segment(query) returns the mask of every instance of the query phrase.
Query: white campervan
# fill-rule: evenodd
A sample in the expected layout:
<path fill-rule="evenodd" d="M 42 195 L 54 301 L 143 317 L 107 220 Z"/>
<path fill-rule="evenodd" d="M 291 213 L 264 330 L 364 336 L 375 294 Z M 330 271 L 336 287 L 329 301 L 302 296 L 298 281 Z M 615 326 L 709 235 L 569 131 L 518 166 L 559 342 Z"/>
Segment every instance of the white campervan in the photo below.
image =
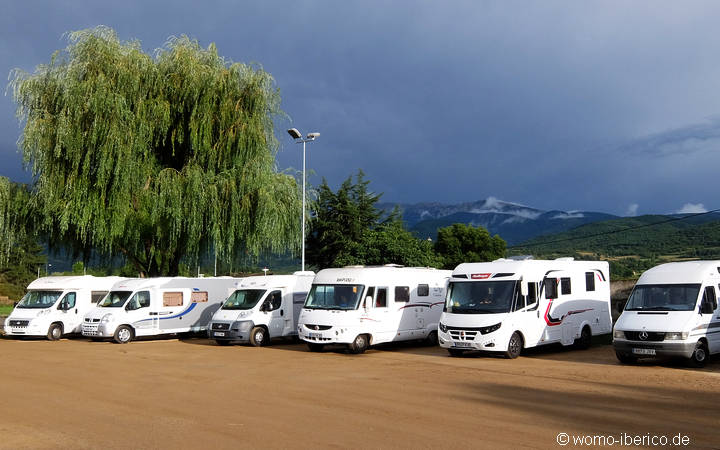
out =
<path fill-rule="evenodd" d="M 362 353 L 371 345 L 395 341 L 423 339 L 434 341 L 437 335 L 436 330 L 444 299 L 446 282 L 451 272 L 429 268 L 407 268 L 391 265 L 376 267 L 356 266 L 321 270 L 316 276 L 299 318 L 298 331 L 299 337 L 306 342 L 311 351 L 320 351 L 327 344 L 346 344 L 352 353 Z"/>
<path fill-rule="evenodd" d="M 226 345 L 233 341 L 248 342 L 255 346 L 262 346 L 268 344 L 272 338 L 297 335 L 297 319 L 315 275 L 311 270 L 287 275 L 256 276 L 244 278 L 237 288 L 214 314 L 208 328 L 208 337 L 215 340 L 220 345 Z"/>
<path fill-rule="evenodd" d="M 506 357 L 515 359 L 526 348 L 558 342 L 566 346 L 575 343 L 580 347 L 587 348 L 593 335 L 610 333 L 612 328 L 610 309 L 609 267 L 607 262 L 574 261 L 570 257 L 554 260 L 512 260 L 502 259 L 485 263 L 462 263 L 455 268 L 450 279 L 445 307 L 439 326 L 439 342 L 453 357 L 469 350 L 504 352 Z"/>
<path fill-rule="evenodd" d="M 124 279 L 120 277 L 96 277 L 89 275 L 85 276 L 54 276 L 38 278 L 28 285 L 26 294 L 15 307 L 6 320 L 4 330 L 6 335 L 17 336 L 46 336 L 51 340 L 57 340 L 65 334 L 80 333 L 83 318 L 86 312 L 93 308 L 98 301 L 104 297 L 115 283 Z"/>
<path fill-rule="evenodd" d="M 119 343 L 128 343 L 136 337 L 187 332 L 204 332 L 213 314 L 228 295 L 236 289 L 242 279 L 229 277 L 203 278 L 166 277 L 164 278 L 132 279 L 116 283 L 104 299 L 85 316 L 82 326 L 82 336 L 94 338 L 112 338 Z"/>
<path fill-rule="evenodd" d="M 639 358 L 649 357 L 680 356 L 688 359 L 696 366 L 704 365 L 709 354 L 720 353 L 720 311 L 717 300 L 717 290 L 720 286 L 720 261 L 690 261 L 663 264 L 645 271 L 638 280 L 614 329 L 613 342 L 617 357 L 622 363 L 633 363 Z"/>

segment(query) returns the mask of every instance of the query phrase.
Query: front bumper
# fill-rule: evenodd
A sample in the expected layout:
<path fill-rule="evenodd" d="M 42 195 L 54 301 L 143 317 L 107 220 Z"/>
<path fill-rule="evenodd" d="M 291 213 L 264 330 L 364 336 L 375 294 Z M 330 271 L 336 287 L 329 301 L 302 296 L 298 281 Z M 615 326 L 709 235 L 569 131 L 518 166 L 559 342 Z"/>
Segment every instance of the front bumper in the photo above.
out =
<path fill-rule="evenodd" d="M 106 338 L 113 337 L 117 326 L 115 323 L 110 323 L 94 322 L 90 323 L 86 322 L 83 322 L 81 331 L 83 336 L 87 337 Z"/>
<path fill-rule="evenodd" d="M 7 319 L 4 324 L 4 334 L 10 336 L 44 336 L 48 333 L 49 323 L 45 321 L 36 319 Z"/>
<path fill-rule="evenodd" d="M 222 322 L 214 321 L 209 324 L 207 330 L 208 339 L 245 342 L 249 342 L 250 333 L 255 323 L 248 321 L 250 325 L 240 325 L 244 322 Z"/>
<path fill-rule="evenodd" d="M 309 325 L 301 324 L 298 328 L 298 335 L 300 339 L 308 343 L 321 344 L 351 344 L 355 338 L 360 332 L 354 332 L 347 328 L 334 327 L 318 326 L 318 328 L 327 328 L 325 329 L 315 329 L 316 325 Z"/>
<path fill-rule="evenodd" d="M 615 351 L 621 353 L 638 357 L 679 357 L 690 358 L 694 352 L 697 342 L 679 341 L 667 341 L 655 342 L 633 341 L 617 338 L 613 340 L 613 344 Z"/>
<path fill-rule="evenodd" d="M 509 338 L 503 339 L 502 332 L 495 331 L 487 334 L 483 334 L 474 329 L 466 329 L 450 327 L 446 333 L 438 329 L 438 339 L 439 345 L 443 348 L 488 351 L 506 351 Z"/>

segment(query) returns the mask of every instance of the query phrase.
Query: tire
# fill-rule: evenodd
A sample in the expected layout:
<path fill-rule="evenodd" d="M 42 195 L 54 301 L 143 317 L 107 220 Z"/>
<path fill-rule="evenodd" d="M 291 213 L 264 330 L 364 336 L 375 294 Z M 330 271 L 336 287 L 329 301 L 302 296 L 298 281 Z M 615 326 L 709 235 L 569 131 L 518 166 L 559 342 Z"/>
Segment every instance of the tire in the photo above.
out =
<path fill-rule="evenodd" d="M 226 340 L 215 340 L 216 344 L 220 346 L 228 346 L 230 343 L 230 341 Z"/>
<path fill-rule="evenodd" d="M 616 351 L 616 356 L 619 361 L 623 364 L 634 364 L 637 362 L 637 358 L 634 356 L 629 354 Z"/>
<path fill-rule="evenodd" d="M 113 337 L 115 342 L 120 344 L 124 344 L 128 343 L 132 341 L 134 337 L 134 333 L 131 327 L 124 325 L 120 325 L 116 330 Z"/>
<path fill-rule="evenodd" d="M 425 340 L 425 343 L 429 346 L 437 346 L 438 344 L 438 335 L 437 331 L 432 330 L 428 335 Z"/>
<path fill-rule="evenodd" d="M 349 346 L 349 349 L 352 354 L 361 354 L 365 352 L 369 346 L 368 336 L 364 334 L 359 334 Z"/>
<path fill-rule="evenodd" d="M 256 326 L 251 330 L 250 335 L 250 344 L 256 347 L 264 346 L 268 344 L 269 340 L 268 332 L 265 328 L 260 326 Z"/>
<path fill-rule="evenodd" d="M 582 330 L 579 338 L 575 340 L 574 346 L 578 349 L 586 350 L 590 348 L 592 341 L 592 333 L 590 328 L 586 324 Z"/>
<path fill-rule="evenodd" d="M 706 344 L 702 341 L 698 341 L 689 361 L 692 367 L 704 367 L 707 361 L 708 357 L 708 350 Z"/>
<path fill-rule="evenodd" d="M 56 341 L 60 339 L 62 337 L 63 331 L 63 327 L 61 323 L 55 323 L 51 324 L 48 330 L 47 336 L 48 340 L 52 341 Z"/>
<path fill-rule="evenodd" d="M 324 348 L 324 346 L 323 344 L 311 343 L 307 343 L 307 344 L 309 351 L 314 352 L 322 352 Z"/>
<path fill-rule="evenodd" d="M 511 336 L 508 345 L 508 350 L 504 354 L 505 357 L 509 359 L 515 359 L 520 355 L 522 351 L 523 343 L 521 335 L 516 330 Z"/>
<path fill-rule="evenodd" d="M 463 356 L 464 352 L 464 350 L 462 350 L 451 348 L 446 349 L 448 350 L 449 356 L 454 357 L 459 357 Z"/>

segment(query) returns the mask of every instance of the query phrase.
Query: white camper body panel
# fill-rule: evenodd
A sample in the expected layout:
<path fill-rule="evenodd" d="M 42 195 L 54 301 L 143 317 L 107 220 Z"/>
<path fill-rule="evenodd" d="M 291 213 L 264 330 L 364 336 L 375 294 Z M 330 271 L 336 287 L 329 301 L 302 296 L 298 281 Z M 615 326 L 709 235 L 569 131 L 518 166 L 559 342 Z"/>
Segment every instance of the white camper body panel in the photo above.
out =
<path fill-rule="evenodd" d="M 475 350 L 507 352 L 511 345 L 511 338 L 516 332 L 515 347 L 506 355 L 516 357 L 522 349 L 552 343 L 571 345 L 580 337 L 583 329 L 589 329 L 592 336 L 611 332 L 609 266 L 607 262 L 574 261 L 568 257 L 556 260 L 500 260 L 484 263 L 464 263 L 457 266 L 450 279 L 445 309 L 440 320 L 438 337 L 440 345 L 455 355 L 465 350 Z M 544 283 L 546 279 L 557 287 L 557 294 L 549 296 Z M 587 333 L 584 338 L 589 345 Z"/>
<path fill-rule="evenodd" d="M 6 335 L 17 336 L 47 336 L 51 339 L 56 339 L 67 334 L 80 333 L 83 318 L 86 313 L 93 308 L 98 301 L 104 297 L 114 284 L 125 279 L 120 277 L 96 277 L 87 275 L 85 276 L 52 276 L 39 278 L 30 283 L 27 288 L 27 293 L 13 310 L 6 320 L 4 330 Z M 51 333 L 49 328 L 54 325 L 60 327 L 59 331 Z"/>
<path fill-rule="evenodd" d="M 265 345 L 273 338 L 297 335 L 297 324 L 301 309 L 315 276 L 315 272 L 306 271 L 285 275 L 256 276 L 244 278 L 235 290 L 214 314 L 208 329 L 208 337 L 222 344 L 232 341 L 251 342 L 256 345 Z M 239 304 L 235 296 L 252 291 L 257 292 L 253 297 L 254 304 Z"/>
<path fill-rule="evenodd" d="M 204 332 L 213 314 L 228 295 L 235 290 L 241 279 L 228 277 L 204 278 L 164 277 L 163 278 L 133 279 L 116 283 L 107 297 L 86 315 L 83 322 L 82 331 L 83 336 L 95 338 L 106 338 L 113 337 L 120 342 L 127 342 L 135 337 L 190 332 Z M 123 300 L 112 305 L 105 305 L 113 295 L 120 295 Z M 119 327 L 129 328 L 131 334 L 128 340 L 125 332 L 118 338 Z"/>
<path fill-rule="evenodd" d="M 365 346 L 397 341 L 424 339 L 435 333 L 444 302 L 446 281 L 452 272 L 430 268 L 407 268 L 394 266 L 366 267 L 353 266 L 342 268 L 320 270 L 314 279 L 313 286 L 300 315 L 298 327 L 298 336 L 316 350 L 327 344 L 353 344 L 359 336 L 365 336 L 366 340 L 357 351 L 363 351 Z M 318 300 L 321 295 L 325 296 L 323 301 Z"/>
<path fill-rule="evenodd" d="M 663 264 L 652 268 L 643 273 L 637 282 L 623 312 L 615 324 L 613 344 L 620 360 L 624 362 L 631 362 L 637 358 L 648 357 L 679 356 L 693 360 L 698 365 L 704 364 L 708 354 L 720 353 L 720 310 L 717 299 L 720 288 L 720 261 L 690 261 Z"/>

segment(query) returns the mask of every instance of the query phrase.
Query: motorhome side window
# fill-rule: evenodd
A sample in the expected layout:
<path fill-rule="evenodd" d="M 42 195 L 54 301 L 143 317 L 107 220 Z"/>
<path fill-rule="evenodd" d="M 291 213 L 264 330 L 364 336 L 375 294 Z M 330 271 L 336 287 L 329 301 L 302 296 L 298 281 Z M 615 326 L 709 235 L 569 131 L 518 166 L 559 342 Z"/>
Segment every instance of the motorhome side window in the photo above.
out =
<path fill-rule="evenodd" d="M 408 286 L 398 286 L 396 287 L 395 288 L 395 302 L 408 302 L 410 297 L 410 290 Z"/>
<path fill-rule="evenodd" d="M 571 279 L 568 277 L 565 277 L 561 278 L 561 294 L 563 295 L 567 295 L 571 294 Z"/>
<path fill-rule="evenodd" d="M 586 291 L 595 291 L 595 279 L 594 272 L 586 272 L 585 275 L 586 287 Z"/>
<path fill-rule="evenodd" d="M 419 284 L 417 290 L 417 295 L 422 297 L 423 296 L 429 296 L 429 285 L 427 284 Z"/>
<path fill-rule="evenodd" d="M 163 292 L 163 306 L 168 307 L 178 306 L 182 306 L 183 302 L 183 292 Z"/>
<path fill-rule="evenodd" d="M 208 302 L 208 292 L 204 291 L 197 291 L 191 293 L 191 299 L 190 299 L 192 303 L 197 303 Z"/>
<path fill-rule="evenodd" d="M 545 278 L 543 284 L 544 284 L 543 288 L 545 293 L 545 298 L 549 299 L 553 299 L 557 298 L 558 294 L 558 284 L 557 279 L 553 278 Z"/>
<path fill-rule="evenodd" d="M 107 295 L 108 291 L 92 291 L 91 294 L 91 302 L 94 304 L 98 303 L 101 300 Z"/>
<path fill-rule="evenodd" d="M 377 290 L 377 294 L 375 303 L 375 307 L 378 308 L 387 307 L 387 288 L 378 288 Z"/>
<path fill-rule="evenodd" d="M 129 301 L 126 308 L 128 310 L 134 310 L 150 306 L 150 293 L 147 291 L 141 291 L 136 293 L 135 293 Z"/>
<path fill-rule="evenodd" d="M 281 307 L 282 299 L 281 291 L 273 291 L 273 292 L 269 294 L 267 302 L 268 304 L 268 309 L 269 311 L 273 311 L 278 309 Z"/>

